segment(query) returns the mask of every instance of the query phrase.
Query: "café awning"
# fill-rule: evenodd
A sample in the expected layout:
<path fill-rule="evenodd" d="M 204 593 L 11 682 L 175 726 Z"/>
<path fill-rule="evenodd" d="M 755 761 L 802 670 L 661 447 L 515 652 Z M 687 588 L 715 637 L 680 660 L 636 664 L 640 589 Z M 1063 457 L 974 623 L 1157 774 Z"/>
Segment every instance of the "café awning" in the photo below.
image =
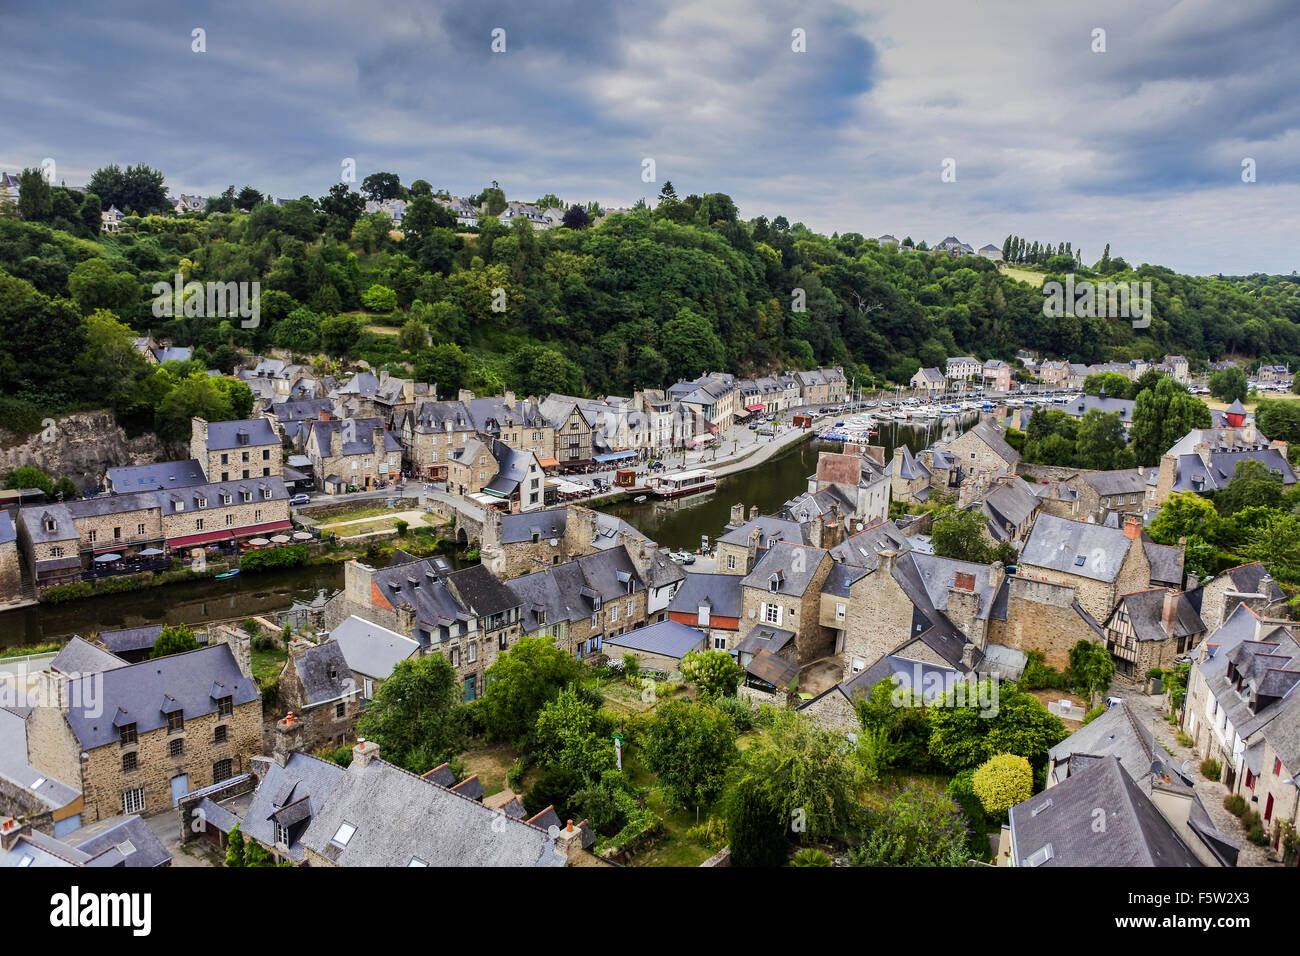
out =
<path fill-rule="evenodd" d="M 637 457 L 637 452 L 630 450 L 610 453 L 595 456 L 594 461 L 598 463 L 605 463 L 630 459 Z"/>
<path fill-rule="evenodd" d="M 746 406 L 746 410 L 752 412 L 763 411 L 766 409 L 766 405 L 762 404 L 756 404 L 752 405 Z"/>

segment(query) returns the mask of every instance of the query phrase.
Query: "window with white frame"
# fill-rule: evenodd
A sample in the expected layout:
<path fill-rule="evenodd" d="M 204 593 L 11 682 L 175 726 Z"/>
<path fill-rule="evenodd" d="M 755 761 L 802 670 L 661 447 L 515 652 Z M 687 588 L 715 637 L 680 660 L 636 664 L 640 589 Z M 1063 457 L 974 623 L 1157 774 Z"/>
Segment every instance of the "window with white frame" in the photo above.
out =
<path fill-rule="evenodd" d="M 846 618 L 846 604 L 836 602 L 836 620 L 843 622 Z"/>
<path fill-rule="evenodd" d="M 145 791 L 143 787 L 138 787 L 123 791 L 123 813 L 129 814 L 140 813 L 145 809 Z"/>
<path fill-rule="evenodd" d="M 780 605 L 764 603 L 763 608 L 763 619 L 765 623 L 774 624 L 779 626 L 782 622 L 782 615 L 783 609 Z"/>

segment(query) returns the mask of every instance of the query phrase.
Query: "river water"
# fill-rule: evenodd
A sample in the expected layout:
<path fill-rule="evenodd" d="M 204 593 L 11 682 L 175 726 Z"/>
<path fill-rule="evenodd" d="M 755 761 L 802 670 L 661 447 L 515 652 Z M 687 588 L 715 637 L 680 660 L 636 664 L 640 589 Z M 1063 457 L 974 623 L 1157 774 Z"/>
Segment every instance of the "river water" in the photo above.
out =
<path fill-rule="evenodd" d="M 56 605 L 40 605 L 0 613 L 0 648 L 63 641 L 76 634 L 161 623 L 199 623 L 245 617 L 288 609 L 295 601 L 310 602 L 343 587 L 343 565 L 332 564 L 265 572 L 222 580 L 207 579 L 125 594 L 104 596 Z M 715 491 L 668 503 L 652 500 L 639 504 L 629 502 L 600 509 L 623 518 L 662 546 L 695 550 L 700 546 L 701 535 L 719 536 L 730 519 L 730 507 L 739 501 L 748 510 L 757 504 L 760 514 L 769 514 L 807 489 L 807 478 L 815 472 L 819 451 L 836 450 L 841 446 L 814 441 L 802 443 L 759 466 L 721 479 Z M 897 444 L 904 443 L 915 452 L 924 448 L 930 435 L 924 428 L 898 423 L 881 425 L 876 443 L 884 445 L 887 462 Z M 963 430 L 975 421 L 974 416 L 963 423 Z"/>

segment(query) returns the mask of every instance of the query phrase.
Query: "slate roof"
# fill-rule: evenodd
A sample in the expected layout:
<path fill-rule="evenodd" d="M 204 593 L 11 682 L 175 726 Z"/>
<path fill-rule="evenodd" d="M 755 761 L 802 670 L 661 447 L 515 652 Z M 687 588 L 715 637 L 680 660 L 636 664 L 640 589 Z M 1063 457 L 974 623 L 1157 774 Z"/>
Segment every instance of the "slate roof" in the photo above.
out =
<path fill-rule="evenodd" d="M 0 708 L 0 778 L 36 797 L 51 810 L 59 810 L 81 797 L 81 792 L 77 788 L 52 777 L 45 772 L 29 765 L 25 719 L 31 708 L 26 706 L 19 708 Z"/>
<path fill-rule="evenodd" d="M 901 444 L 896 447 L 895 459 L 898 463 L 897 477 L 905 480 L 928 479 L 931 475 L 930 469 L 922 462 L 917 459 L 907 445 Z"/>
<path fill-rule="evenodd" d="M 417 655 L 420 647 L 419 642 L 387 629 L 353 614 L 332 630 L 331 638 L 342 651 L 349 669 L 368 677 L 384 679 L 391 675 L 398 663 Z"/>
<path fill-rule="evenodd" d="M 1151 732 L 1124 701 L 1107 710 L 1048 751 L 1049 761 L 1054 764 L 1053 779 L 1059 783 L 1071 774 L 1070 761 L 1075 754 L 1099 757 L 1115 755 L 1135 781 L 1150 772 L 1152 758 L 1157 754 L 1157 747 Z"/>
<path fill-rule="evenodd" d="M 240 831 L 267 846 L 275 847 L 275 816 L 282 810 L 293 806 L 293 811 L 278 821 L 288 828 L 291 842 L 287 848 L 288 855 L 297 862 L 304 857 L 302 839 L 308 827 L 305 822 L 311 820 L 346 776 L 344 768 L 332 761 L 301 753 L 292 753 L 283 768 L 275 760 L 271 761 L 243 817 Z"/>
<path fill-rule="evenodd" d="M 989 526 L 995 540 L 1001 541 L 1009 538 L 1014 530 L 1025 525 L 1034 514 L 1040 502 L 1026 482 L 1018 476 L 1008 481 L 998 483 L 984 497 L 980 505 L 982 511 L 989 520 Z"/>
<path fill-rule="evenodd" d="M 1205 624 L 1187 596 L 1181 593 L 1177 595 L 1177 614 L 1172 635 L 1166 633 L 1163 621 L 1164 598 L 1171 593 L 1168 589 L 1156 588 L 1123 595 L 1111 615 L 1112 620 L 1122 612 L 1127 612 L 1136 637 L 1140 641 L 1161 641 L 1173 637 L 1193 637 L 1206 631 Z"/>
<path fill-rule="evenodd" d="M 1291 692 L 1300 678 L 1300 647 L 1289 628 L 1276 623 L 1264 622 L 1246 605 L 1239 605 L 1218 629 L 1204 639 L 1211 656 L 1195 665 L 1200 670 L 1208 691 L 1226 713 L 1227 720 L 1244 741 L 1289 709 L 1277 701 L 1263 700 L 1257 712 L 1251 709 L 1250 699 L 1258 691 L 1261 697 L 1282 696 L 1295 697 Z M 1236 690 L 1236 681 L 1228 676 L 1229 664 L 1242 678 L 1243 692 Z"/>
<path fill-rule="evenodd" d="M 1021 552 L 1020 569 L 1031 566 L 1080 576 L 1109 583 L 1115 578 L 1131 544 L 1122 529 L 1114 529 L 1040 513 Z"/>
<path fill-rule="evenodd" d="M 99 640 L 107 646 L 109 650 L 116 654 L 136 651 L 151 650 L 162 631 L 163 625 L 159 624 L 132 628 L 99 632 Z"/>
<path fill-rule="evenodd" d="M 830 550 L 833 559 L 838 562 L 874 570 L 878 562 L 878 551 L 884 549 L 893 550 L 901 553 L 912 549 L 910 540 L 897 526 L 894 521 L 889 520 L 877 523 L 847 538 Z"/>
<path fill-rule="evenodd" d="M 1074 773 L 1058 785 L 1010 809 L 1012 852 L 1017 866 L 1198 867 L 1202 865 L 1121 764 L 1118 756 L 1108 755 L 1084 771 Z M 1096 820 L 1105 819 L 1105 829 L 1098 829 Z"/>
<path fill-rule="evenodd" d="M 254 681 L 241 675 L 228 645 L 219 644 L 208 647 L 116 668 L 70 681 L 68 699 L 73 702 L 66 711 L 67 720 L 83 749 L 119 744 L 119 727 L 135 722 L 140 735 L 166 726 L 167 720 L 158 703 L 168 695 L 187 720 L 217 712 L 217 698 L 212 695 L 219 690 L 231 698 L 235 707 L 261 700 L 261 692 Z"/>
<path fill-rule="evenodd" d="M 1020 454 L 1006 442 L 1002 429 L 994 423 L 986 420 L 980 422 L 971 428 L 966 434 L 972 434 L 979 438 L 990 450 L 1009 465 L 1013 465 L 1020 460 Z"/>
<path fill-rule="evenodd" d="M 656 654 L 680 660 L 687 652 L 702 649 L 703 642 L 707 641 L 707 635 L 702 631 L 670 619 L 661 622 L 604 638 L 604 646 Z"/>
<path fill-rule="evenodd" d="M 91 644 L 78 636 L 74 636 L 60 651 L 46 667 L 68 676 L 91 674 L 119 667 L 126 666 L 127 662 L 106 650 Z"/>
<path fill-rule="evenodd" d="M 760 588 L 765 592 L 771 591 L 770 580 L 774 574 L 779 576 L 779 583 L 774 593 L 792 596 L 801 596 L 805 594 L 823 558 L 827 552 L 821 549 L 775 540 L 764 556 L 758 561 L 750 574 L 743 578 L 743 586 Z"/>
<path fill-rule="evenodd" d="M 1122 421 L 1125 425 L 1131 424 L 1135 400 L 1121 399 L 1105 396 L 1097 396 L 1084 394 L 1065 405 L 1054 405 L 1050 408 L 1062 411 L 1074 418 L 1081 418 L 1089 411 L 1095 410 L 1106 414 L 1119 413 Z M 1037 413 L 1043 407 L 1039 406 L 1033 409 L 1033 413 Z"/>
<path fill-rule="evenodd" d="M 869 695 L 877 684 L 886 680 L 891 681 L 895 687 L 910 689 L 928 703 L 936 699 L 941 699 L 954 688 L 957 682 L 965 680 L 965 673 L 958 668 L 910 659 L 898 651 L 880 658 L 869 667 L 838 685 L 841 693 L 849 700 Z"/>
<path fill-rule="evenodd" d="M 755 654 L 766 651 L 776 654 L 788 646 L 795 638 L 794 632 L 767 625 L 755 625 L 736 648 L 738 654 L 744 653 Z"/>
<path fill-rule="evenodd" d="M 321 457 L 331 457 L 332 434 L 340 431 L 342 439 L 340 445 L 341 455 L 355 455 L 376 454 L 374 437 L 376 429 L 383 430 L 383 453 L 401 451 L 401 446 L 394 434 L 386 429 L 378 417 L 323 421 L 315 420 L 310 422 L 310 435 L 314 435 Z"/>
<path fill-rule="evenodd" d="M 8 512 L 4 510 L 0 510 L 0 545 L 16 541 L 16 531 Z"/>
<path fill-rule="evenodd" d="M 1146 495 L 1147 475 L 1136 468 L 1109 471 L 1089 472 L 1081 472 L 1079 477 L 1099 495 L 1105 497 L 1126 494 Z"/>
<path fill-rule="evenodd" d="M 302 655 L 292 662 L 303 688 L 307 704 L 317 704 L 337 700 L 357 691 L 354 678 L 342 646 L 334 639 L 305 649 Z"/>
<path fill-rule="evenodd" d="M 1162 545 L 1151 541 L 1144 535 L 1143 547 L 1150 566 L 1149 580 L 1153 583 L 1167 585 L 1180 589 L 1183 583 L 1184 563 L 1184 549 L 1180 547 Z"/>
<path fill-rule="evenodd" d="M 164 866 L 174 858 L 140 815 L 119 815 L 99 820 L 62 837 L 64 842 L 94 858 L 113 851 L 121 855 L 122 865 L 135 868 L 148 868 Z"/>
<path fill-rule="evenodd" d="M 554 842 L 544 830 L 515 819 L 380 760 L 372 759 L 364 767 L 355 759 L 340 782 L 312 820 L 301 840 L 303 845 L 340 866 L 411 866 L 415 860 L 427 866 L 563 866 L 566 860 L 555 851 Z M 332 841 L 344 822 L 356 828 L 344 847 Z"/>
<path fill-rule="evenodd" d="M 1290 487 L 1296 483 L 1296 475 L 1280 450 L 1271 448 L 1253 450 L 1214 452 L 1208 454 L 1208 465 L 1199 454 L 1181 454 L 1176 457 L 1176 475 L 1172 492 L 1218 490 L 1223 488 L 1234 478 L 1236 466 L 1243 461 L 1255 461 L 1282 475 L 1284 486 Z"/>
<path fill-rule="evenodd" d="M 832 566 L 823 584 L 822 589 L 824 593 L 846 598 L 850 596 L 851 585 L 871 572 L 869 568 L 836 562 Z"/>
<path fill-rule="evenodd" d="M 1225 573 L 1230 577 L 1236 592 L 1246 594 L 1265 593 L 1269 598 L 1269 604 L 1285 600 L 1286 594 L 1269 573 L 1266 567 L 1259 561 L 1228 569 Z"/>
<path fill-rule="evenodd" d="M 279 445 L 279 439 L 269 421 L 263 417 L 254 419 L 214 422 L 208 422 L 207 447 L 208 451 L 241 448 L 270 444 Z M 247 442 L 241 442 L 237 439 L 241 431 L 249 436 Z"/>
<path fill-rule="evenodd" d="M 107 479 L 114 493 L 121 494 L 132 492 L 192 486 L 207 483 L 207 478 L 200 463 L 195 459 L 188 460 L 109 468 L 106 472 Z"/>
<path fill-rule="evenodd" d="M 744 523 L 718 537 L 716 542 L 737 545 L 743 547 L 748 545 L 750 535 L 756 528 L 759 532 L 758 548 L 762 550 L 771 548 L 775 543 L 783 541 L 804 544 L 809 542 L 804 525 L 796 521 L 770 516 L 759 516 Z"/>
<path fill-rule="evenodd" d="M 533 533 L 537 533 L 540 541 L 547 542 L 552 538 L 563 539 L 565 534 L 570 514 L 568 507 L 561 507 L 525 513 L 501 515 L 501 539 L 503 544 L 516 544 L 530 541 Z M 619 532 L 625 531 L 645 540 L 645 535 L 621 518 L 594 510 L 598 532 L 592 543 L 593 550 L 602 550 L 619 545 Z"/>
<path fill-rule="evenodd" d="M 479 564 L 455 572 L 446 578 L 448 586 L 460 601 L 475 615 L 484 617 L 501 613 L 520 605 L 520 600 L 516 594 L 483 565 Z"/>
<path fill-rule="evenodd" d="M 673 613 L 697 614 L 700 604 L 709 603 L 711 617 L 716 616 L 737 618 L 741 616 L 743 599 L 742 576 L 733 574 L 688 572 L 669 605 L 668 610 Z"/>

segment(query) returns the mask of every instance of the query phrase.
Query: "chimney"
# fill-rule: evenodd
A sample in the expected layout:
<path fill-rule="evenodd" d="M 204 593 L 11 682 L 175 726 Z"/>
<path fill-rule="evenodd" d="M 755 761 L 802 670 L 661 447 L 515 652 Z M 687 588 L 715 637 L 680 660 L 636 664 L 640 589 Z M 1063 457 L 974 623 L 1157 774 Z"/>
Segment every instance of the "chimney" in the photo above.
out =
<path fill-rule="evenodd" d="M 1132 541 L 1140 541 L 1141 537 L 1142 525 L 1141 518 L 1135 515 L 1125 515 L 1123 529 L 1125 537 Z"/>
<path fill-rule="evenodd" d="M 745 571 L 746 574 L 752 571 L 757 562 L 757 555 L 759 542 L 761 535 L 760 529 L 754 528 L 750 532 L 747 543 L 747 553 Z"/>
<path fill-rule="evenodd" d="M 571 861 L 582 852 L 582 832 L 579 826 L 575 826 L 570 818 L 565 827 L 560 830 L 555 839 L 555 853 Z"/>
<path fill-rule="evenodd" d="M 208 641 L 209 646 L 224 644 L 228 646 L 241 673 L 245 678 L 256 682 L 252 674 L 251 659 L 251 638 L 245 631 L 234 625 L 227 624 L 216 626 L 210 629 Z"/>
<path fill-rule="evenodd" d="M 20 822 L 11 815 L 0 821 L 0 849 L 7 852 L 11 850 L 19 838 L 25 835 L 29 830 L 28 824 Z"/>
<path fill-rule="evenodd" d="M 750 507 L 749 512 L 749 520 L 755 520 L 759 515 L 759 507 L 755 504 Z"/>
<path fill-rule="evenodd" d="M 376 473 L 382 472 L 382 463 L 381 459 L 386 455 L 386 429 L 381 425 L 377 425 L 373 428 L 372 437 L 372 451 L 375 456 L 375 469 Z"/>
<path fill-rule="evenodd" d="M 343 453 L 343 443 L 342 428 L 331 430 L 329 437 L 329 441 L 328 456 L 332 458 L 340 457 Z"/>
<path fill-rule="evenodd" d="M 972 573 L 958 572 L 953 583 L 949 585 L 946 612 L 947 616 L 970 641 L 982 640 L 983 636 L 979 620 L 980 596 L 974 591 L 975 579 Z"/>
<path fill-rule="evenodd" d="M 286 765 L 293 753 L 301 749 L 301 722 L 291 710 L 284 718 L 277 722 L 276 727 L 274 751 L 275 762 L 282 768 Z"/>
<path fill-rule="evenodd" d="M 467 403 L 473 400 L 475 396 L 473 391 L 466 389 L 458 389 L 457 401 L 463 403 Z"/>
<path fill-rule="evenodd" d="M 743 503 L 739 502 L 731 506 L 730 517 L 730 522 L 731 526 L 736 527 L 744 523 L 744 519 L 745 509 Z"/>
<path fill-rule="evenodd" d="M 898 551 L 886 548 L 877 551 L 878 563 L 877 570 L 886 575 L 892 575 L 896 560 L 898 556 Z"/>
<path fill-rule="evenodd" d="M 1161 619 L 1167 635 L 1173 638 L 1178 616 L 1179 599 L 1180 595 L 1172 589 L 1168 589 L 1164 595 Z"/>
<path fill-rule="evenodd" d="M 513 406 L 516 401 L 516 393 L 512 390 L 505 390 L 503 397 L 503 402 L 508 406 Z"/>
<path fill-rule="evenodd" d="M 353 749 L 353 758 L 351 766 L 364 769 L 371 761 L 379 758 L 380 749 L 378 745 L 359 737 L 357 743 Z"/>
<path fill-rule="evenodd" d="M 306 652 L 306 651 L 315 645 L 305 639 L 298 637 L 293 637 L 288 646 L 288 656 L 290 660 L 299 660 Z"/>

